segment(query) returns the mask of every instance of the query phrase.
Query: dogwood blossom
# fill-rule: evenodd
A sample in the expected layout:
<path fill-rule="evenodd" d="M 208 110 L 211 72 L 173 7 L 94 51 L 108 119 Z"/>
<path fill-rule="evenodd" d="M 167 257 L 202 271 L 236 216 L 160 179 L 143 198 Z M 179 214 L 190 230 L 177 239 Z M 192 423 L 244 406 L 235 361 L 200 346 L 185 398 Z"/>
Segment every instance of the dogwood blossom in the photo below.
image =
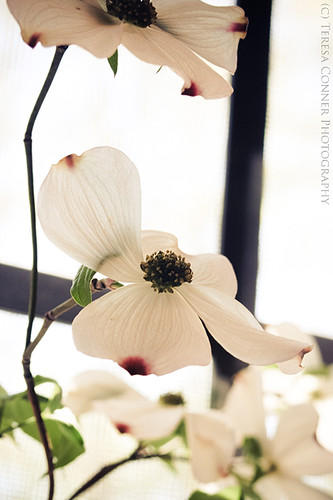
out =
<path fill-rule="evenodd" d="M 39 42 L 46 46 L 77 44 L 98 57 L 111 57 L 121 43 L 136 56 L 144 61 L 160 66 L 168 66 L 184 80 L 183 94 L 192 96 L 200 95 L 206 98 L 215 98 L 226 97 L 232 93 L 231 85 L 200 58 L 205 59 L 214 65 L 227 69 L 231 74 L 236 70 L 238 42 L 246 36 L 247 20 L 242 9 L 236 6 L 222 7 L 212 6 L 198 0 L 154 0 L 153 3 L 147 0 L 47 0 L 7 0 L 10 11 L 20 24 L 22 37 L 26 43 L 33 47 Z"/>
<path fill-rule="evenodd" d="M 69 155 L 52 167 L 41 188 L 38 200 L 38 213 L 44 231 L 53 243 L 84 265 L 118 281 L 130 283 L 97 299 L 83 309 L 75 318 L 73 324 L 74 343 L 79 351 L 92 356 L 113 359 L 132 374 L 164 374 L 188 365 L 207 365 L 211 359 L 210 344 L 202 320 L 211 334 L 227 351 L 246 362 L 261 365 L 293 359 L 296 371 L 305 353 L 311 350 L 311 345 L 267 334 L 249 311 L 236 300 L 237 282 L 232 266 L 224 256 L 211 254 L 192 256 L 182 253 L 177 246 L 177 239 L 170 234 L 151 231 L 140 233 L 141 214 L 140 183 L 136 167 L 121 151 L 108 147 L 99 147 L 78 155 Z"/>
<path fill-rule="evenodd" d="M 333 497 L 309 486 L 302 481 L 302 475 L 319 475 L 333 472 L 333 454 L 322 447 L 316 439 L 316 430 L 319 416 L 311 404 L 303 404 L 290 407 L 280 415 L 273 438 L 268 438 L 265 425 L 265 415 L 262 396 L 260 374 L 250 367 L 237 374 L 234 384 L 228 393 L 225 405 L 223 410 L 231 419 L 239 433 L 239 443 L 246 437 L 255 437 L 259 442 L 262 453 L 261 460 L 265 470 L 266 474 L 254 483 L 254 488 L 263 500 L 327 500 Z"/>
<path fill-rule="evenodd" d="M 183 419 L 185 419 L 185 431 L 190 453 L 190 460 L 193 473 L 198 480 L 206 483 L 215 481 L 228 474 L 228 468 L 236 449 L 236 444 L 234 430 L 228 419 L 222 412 L 215 410 L 210 410 L 198 413 L 188 411 L 180 395 L 167 394 L 161 397 L 158 402 L 151 401 L 114 376 L 107 372 L 87 371 L 76 376 L 69 391 L 65 396 L 64 402 L 78 417 L 82 412 L 95 411 L 107 415 L 120 432 L 132 434 L 138 441 L 150 441 L 171 436 L 175 431 Z M 121 393 L 115 391 L 115 387 L 122 388 Z"/>

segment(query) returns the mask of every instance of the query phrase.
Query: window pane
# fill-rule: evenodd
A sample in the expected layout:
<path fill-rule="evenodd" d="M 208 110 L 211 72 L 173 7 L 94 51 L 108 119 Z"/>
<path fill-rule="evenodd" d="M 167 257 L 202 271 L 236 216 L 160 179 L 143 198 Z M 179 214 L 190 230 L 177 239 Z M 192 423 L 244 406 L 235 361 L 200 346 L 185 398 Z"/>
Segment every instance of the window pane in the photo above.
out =
<path fill-rule="evenodd" d="M 333 276 L 333 233 L 332 192 L 329 205 L 323 202 L 321 179 L 321 98 L 321 68 L 320 47 L 321 25 L 327 24 L 327 20 L 321 18 L 319 0 L 309 2 L 281 0 L 275 0 L 273 7 L 268 111 L 265 145 L 264 193 L 261 214 L 260 253 L 260 265 L 258 281 L 257 315 L 263 322 L 278 323 L 284 321 L 293 322 L 305 330 L 332 336 L 332 292 L 331 287 Z M 331 67 L 332 57 L 327 64 Z M 326 114 L 325 119 L 331 118 Z"/>

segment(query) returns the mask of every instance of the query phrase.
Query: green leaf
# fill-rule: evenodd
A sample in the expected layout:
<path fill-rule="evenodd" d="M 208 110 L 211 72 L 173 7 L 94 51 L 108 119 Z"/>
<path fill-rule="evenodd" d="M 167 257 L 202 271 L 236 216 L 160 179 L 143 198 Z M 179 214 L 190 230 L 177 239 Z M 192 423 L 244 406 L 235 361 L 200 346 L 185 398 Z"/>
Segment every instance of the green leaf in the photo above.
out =
<path fill-rule="evenodd" d="M 11 434 L 14 429 L 18 427 L 22 427 L 29 421 L 34 419 L 34 414 L 26 391 L 11 395 L 9 395 L 2 389 L 0 392 L 0 433 Z M 37 375 L 34 379 L 35 387 L 46 383 L 50 383 L 54 385 L 53 396 L 50 398 L 43 395 L 37 394 L 41 411 L 42 413 L 47 410 L 52 414 L 55 410 L 64 407 L 61 403 L 62 395 L 62 390 L 58 383 L 53 379 Z"/>
<path fill-rule="evenodd" d="M 198 490 L 191 494 L 188 500 L 244 500 L 243 493 L 241 487 L 237 486 L 233 486 L 226 489 L 218 493 L 210 495 Z"/>
<path fill-rule="evenodd" d="M 46 405 L 44 409 L 48 408 L 52 414 L 56 409 L 64 408 L 61 402 L 62 400 L 62 389 L 56 380 L 54 379 L 38 375 L 34 377 L 34 381 L 35 387 L 42 384 L 46 383 L 50 383 L 54 385 L 53 393 L 51 398 L 48 398 L 47 404 Z M 41 397 L 43 396 L 38 396 Z"/>
<path fill-rule="evenodd" d="M 95 275 L 96 271 L 93 270 L 82 265 L 79 269 L 74 279 L 70 292 L 72 297 L 80 306 L 84 307 L 91 303 L 92 299 L 92 295 L 90 286 L 91 278 Z"/>
<path fill-rule="evenodd" d="M 108 61 L 112 70 L 114 74 L 114 76 L 116 76 L 118 67 L 118 50 L 116 50 L 112 56 L 108 58 Z"/>
<path fill-rule="evenodd" d="M 45 426 L 51 443 L 52 452 L 54 459 L 54 467 L 59 468 L 64 466 L 71 462 L 81 454 L 85 452 L 84 443 L 81 435 L 74 426 L 54 419 L 44 419 Z M 22 427 L 22 430 L 31 437 L 39 441 L 40 441 L 40 437 L 36 423 L 35 421 L 28 423 Z"/>

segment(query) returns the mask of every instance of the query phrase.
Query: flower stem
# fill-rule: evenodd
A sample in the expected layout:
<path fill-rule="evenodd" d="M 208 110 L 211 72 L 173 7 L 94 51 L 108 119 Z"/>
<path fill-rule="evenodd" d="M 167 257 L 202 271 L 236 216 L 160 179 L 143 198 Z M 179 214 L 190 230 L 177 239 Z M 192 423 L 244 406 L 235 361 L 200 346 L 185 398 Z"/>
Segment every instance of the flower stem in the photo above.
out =
<path fill-rule="evenodd" d="M 34 125 L 36 119 L 56 73 L 62 58 L 68 46 L 58 46 L 56 50 L 50 69 L 32 112 L 28 123 L 24 138 L 26 156 L 28 183 L 29 200 L 30 208 L 31 230 L 32 238 L 33 258 L 31 274 L 28 319 L 28 324 L 26 338 L 26 347 L 30 344 L 32 327 L 35 315 L 37 295 L 38 270 L 37 263 L 37 245 L 36 222 L 36 217 L 34 191 L 33 171 L 32 150 L 32 132 Z"/>
<path fill-rule="evenodd" d="M 44 448 L 48 466 L 49 484 L 49 494 L 48 499 L 52 500 L 54 492 L 53 458 L 45 426 L 41 414 L 38 398 L 35 391 L 33 378 L 30 369 L 30 361 L 32 352 L 45 333 L 49 325 L 46 328 L 44 333 L 36 338 L 32 346 L 31 341 L 32 326 L 35 316 L 37 297 L 38 271 L 37 258 L 38 254 L 37 249 L 36 214 L 34 191 L 33 167 L 32 152 L 32 131 L 37 117 L 45 98 L 52 83 L 67 46 L 58 46 L 56 50 L 50 69 L 32 112 L 28 123 L 24 138 L 26 158 L 30 212 L 32 243 L 33 257 L 30 286 L 28 317 L 28 324 L 27 328 L 25 349 L 22 360 L 24 376 L 26 382 L 28 395 L 35 417 L 41 440 Z"/>
<path fill-rule="evenodd" d="M 45 425 L 41 413 L 38 397 L 35 391 L 34 381 L 30 369 L 30 363 L 32 352 L 44 336 L 52 322 L 58 317 L 76 305 L 74 299 L 70 298 L 70 299 L 61 304 L 45 314 L 43 324 L 41 329 L 35 340 L 28 345 L 24 352 L 22 361 L 25 381 L 27 386 L 27 392 L 33 411 L 36 420 L 36 424 L 39 432 L 42 444 L 44 448 L 47 464 L 49 480 L 49 494 L 48 499 L 52 500 L 54 493 L 53 457 Z"/>
<path fill-rule="evenodd" d="M 105 466 L 93 476 L 76 491 L 68 500 L 73 500 L 90 488 L 103 478 L 108 474 L 120 466 L 126 463 L 137 460 L 155 458 L 171 458 L 170 454 L 148 453 L 146 449 L 139 445 L 137 449 L 128 457 L 117 462 L 116 463 Z"/>

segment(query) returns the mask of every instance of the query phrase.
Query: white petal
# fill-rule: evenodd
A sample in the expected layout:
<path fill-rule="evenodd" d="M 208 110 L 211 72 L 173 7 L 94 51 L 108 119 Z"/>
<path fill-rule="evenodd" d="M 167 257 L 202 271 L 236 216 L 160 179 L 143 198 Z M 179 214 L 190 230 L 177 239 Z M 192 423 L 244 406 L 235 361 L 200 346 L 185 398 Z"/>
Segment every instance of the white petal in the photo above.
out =
<path fill-rule="evenodd" d="M 146 400 L 143 396 L 123 381 L 107 371 L 90 370 L 79 374 L 73 378 L 69 388 L 64 395 L 63 399 L 63 403 L 70 408 L 73 413 L 77 416 L 83 413 L 91 411 L 93 408 L 94 401 L 124 397 L 133 399 Z"/>
<path fill-rule="evenodd" d="M 164 30 L 171 34 L 184 43 L 192 50 L 215 65 L 222 67 L 233 73 L 235 72 L 237 63 L 237 49 L 240 38 L 246 38 L 247 20 L 242 9 L 234 6 L 222 7 L 212 6 L 198 0 L 170 0 L 167 2 L 164 0 L 155 0 L 154 3 L 158 13 L 157 25 Z"/>
<path fill-rule="evenodd" d="M 141 206 L 139 177 L 135 166 L 121 151 L 108 147 L 101 147 L 89 150 L 80 156 L 70 155 L 62 160 L 57 165 L 53 165 L 40 190 L 38 200 L 38 213 L 44 232 L 53 243 L 79 262 L 116 280 L 131 281 L 142 278 L 142 272 L 139 267 L 142 257 L 140 235 L 140 212 Z"/>
<path fill-rule="evenodd" d="M 139 440 L 153 440 L 162 438 L 170 435 L 178 426 L 183 416 L 184 410 L 184 406 L 165 406 L 157 404 L 147 400 L 134 400 L 122 398 L 123 399 L 94 402 L 94 408 L 108 415 L 113 423 L 117 426 L 121 425 L 127 432 L 131 434 Z"/>
<path fill-rule="evenodd" d="M 184 297 L 192 306 L 203 321 L 211 334 L 229 353 L 245 362 L 255 365 L 266 365 L 291 359 L 310 347 L 306 344 L 265 333 L 260 325 L 249 311 L 237 301 L 228 295 L 210 289 L 206 286 L 185 283 L 179 290 Z"/>
<path fill-rule="evenodd" d="M 315 434 L 318 422 L 318 414 L 311 404 L 303 404 L 290 408 L 282 413 L 272 444 L 272 450 L 273 458 L 277 464 L 280 471 L 289 476 L 298 477 L 302 475 L 312 475 L 323 474 L 333 472 L 333 454 L 322 448 L 316 439 Z"/>
<path fill-rule="evenodd" d="M 150 373 L 161 375 L 189 365 L 207 365 L 210 361 L 211 355 L 209 342 L 199 319 L 179 293 L 158 293 L 153 291 L 149 284 L 145 283 L 129 285 L 109 293 L 93 302 L 83 309 L 75 319 L 73 323 L 73 329 L 74 341 L 78 350 L 92 356 L 112 359 L 122 365 L 125 359 L 137 357 L 143 359 Z"/>
<path fill-rule="evenodd" d="M 309 354 L 306 358 L 306 368 L 316 368 L 321 367 L 323 363 L 322 358 L 319 347 L 314 336 L 307 334 L 302 331 L 296 326 L 292 324 L 288 323 L 283 323 L 278 325 L 269 325 L 265 326 L 265 330 L 271 333 L 301 341 L 310 344 L 312 344 L 316 347 Z M 289 367 L 288 362 L 278 364 L 279 368 L 285 373 L 289 373 L 288 371 Z M 302 368 L 300 366 L 300 371 Z"/>
<path fill-rule="evenodd" d="M 254 488 L 263 500 L 331 500 L 332 496 L 304 484 L 297 479 L 289 478 L 278 473 L 268 474 L 255 483 Z"/>
<path fill-rule="evenodd" d="M 149 255 L 155 252 L 162 251 L 170 250 L 177 254 L 182 254 L 178 247 L 178 242 L 177 238 L 173 235 L 169 233 L 157 231 L 148 231 L 146 230 L 141 232 L 142 240 L 142 251 L 144 256 Z"/>
<path fill-rule="evenodd" d="M 48 0 L 47 4 L 44 0 L 7 0 L 9 9 L 20 25 L 22 37 L 26 43 L 33 47 L 39 42 L 46 46 L 68 45 L 75 44 L 87 50 L 97 57 L 109 57 L 114 53 L 120 43 L 123 31 L 123 24 L 113 17 L 102 11 L 97 2 L 86 0 Z"/>
<path fill-rule="evenodd" d="M 191 268 L 193 272 L 193 283 L 207 285 L 211 288 L 215 288 L 219 290 L 235 297 L 237 290 L 237 281 L 235 273 L 230 262 L 225 256 L 210 254 L 191 255 L 183 252 L 178 248 L 178 241 L 176 237 L 169 233 L 154 231 L 142 231 L 142 248 L 144 256 L 149 255 L 159 250 L 163 251 L 170 250 L 174 252 L 178 255 L 184 256 L 187 262 L 191 264 Z"/>
<path fill-rule="evenodd" d="M 236 374 L 233 383 L 226 396 L 225 402 L 223 410 L 230 418 L 238 432 L 240 445 L 245 437 L 254 437 L 258 439 L 263 450 L 264 456 L 268 446 L 265 425 L 265 415 L 262 396 L 263 398 L 261 379 L 260 373 L 252 366 L 242 370 Z"/>
<path fill-rule="evenodd" d="M 182 91 L 183 94 L 193 96 L 200 95 L 207 99 L 214 99 L 229 96 L 232 92 L 232 88 L 229 83 L 206 64 L 181 42 L 171 35 L 163 31 L 156 26 L 152 26 L 143 30 L 127 24 L 124 27 L 124 32 L 122 40 L 122 44 L 136 56 L 146 62 L 160 66 L 168 66 L 184 80 L 184 85 Z"/>
<path fill-rule="evenodd" d="M 227 474 L 227 470 L 235 451 L 235 438 L 233 430 L 229 422 L 221 412 L 214 410 L 201 414 L 194 414 L 190 413 L 185 415 L 186 429 L 189 447 L 191 451 L 191 463 L 193 472 L 196 478 L 202 482 L 210 482 L 215 481 Z"/>

